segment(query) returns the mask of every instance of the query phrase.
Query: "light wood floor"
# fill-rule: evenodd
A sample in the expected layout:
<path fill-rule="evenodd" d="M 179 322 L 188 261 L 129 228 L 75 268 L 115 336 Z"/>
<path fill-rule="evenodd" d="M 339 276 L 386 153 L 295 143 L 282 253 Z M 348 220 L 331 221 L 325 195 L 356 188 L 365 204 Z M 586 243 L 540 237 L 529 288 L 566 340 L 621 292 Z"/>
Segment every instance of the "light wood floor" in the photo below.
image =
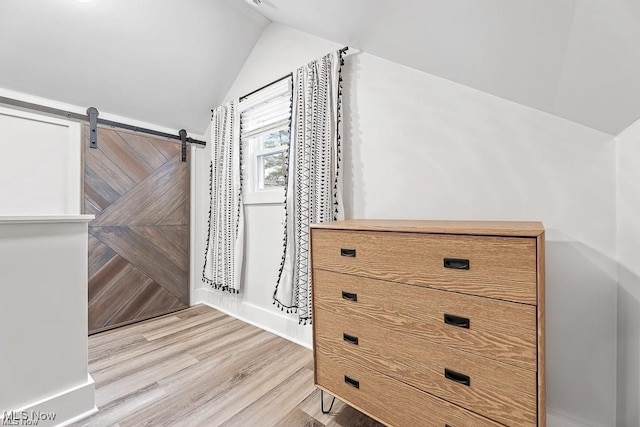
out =
<path fill-rule="evenodd" d="M 353 426 L 372 427 L 380 424 L 337 400 L 331 414 L 321 414 L 319 392 L 313 385 L 313 360 L 311 351 L 272 334 L 242 322 L 206 306 L 201 305 L 166 316 L 89 337 L 89 370 L 96 383 L 96 403 L 100 412 L 76 425 L 93 426 L 160 426 L 164 425 L 187 426 Z M 331 399 L 325 394 L 327 405 Z"/>

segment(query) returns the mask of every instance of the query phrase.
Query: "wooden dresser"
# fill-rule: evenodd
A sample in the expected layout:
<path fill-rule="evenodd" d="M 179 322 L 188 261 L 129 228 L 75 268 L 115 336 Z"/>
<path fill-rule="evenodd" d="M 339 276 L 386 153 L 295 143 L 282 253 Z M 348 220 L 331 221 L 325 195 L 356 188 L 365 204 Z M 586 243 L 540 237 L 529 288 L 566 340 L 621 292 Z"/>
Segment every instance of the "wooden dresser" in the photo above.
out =
<path fill-rule="evenodd" d="M 475 427 L 505 425 L 512 426 L 545 426 L 544 229 L 540 222 L 484 222 L 349 220 L 312 226 L 313 310 L 315 381 L 317 386 L 383 423 L 395 426 Z"/>

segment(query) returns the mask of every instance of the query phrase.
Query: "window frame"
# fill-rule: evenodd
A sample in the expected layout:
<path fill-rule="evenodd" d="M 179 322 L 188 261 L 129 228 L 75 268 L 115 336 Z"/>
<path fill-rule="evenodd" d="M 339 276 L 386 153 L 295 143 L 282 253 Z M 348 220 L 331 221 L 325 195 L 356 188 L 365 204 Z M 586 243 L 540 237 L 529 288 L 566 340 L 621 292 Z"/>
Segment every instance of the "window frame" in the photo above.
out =
<path fill-rule="evenodd" d="M 261 142 L 260 138 L 266 134 L 285 129 L 290 130 L 291 125 L 287 126 L 275 126 L 248 139 L 240 142 L 244 144 L 243 148 L 248 154 L 248 156 L 242 156 L 246 159 L 244 172 L 250 189 L 244 193 L 244 204 L 282 204 L 284 201 L 285 191 L 285 187 L 265 188 L 259 188 L 260 180 L 264 178 L 264 172 L 260 170 L 260 166 L 259 157 L 281 153 L 287 153 L 288 156 L 290 141 L 288 145 L 263 149 L 258 148 Z"/>
<path fill-rule="evenodd" d="M 281 153 L 289 154 L 291 142 L 292 123 L 290 117 L 287 123 L 275 123 L 270 126 L 266 126 L 257 133 L 245 139 L 242 135 L 242 130 L 240 130 L 240 141 L 244 155 L 243 162 L 241 166 L 245 184 L 243 188 L 243 205 L 277 204 L 281 206 L 284 202 L 286 186 L 271 188 L 259 188 L 260 180 L 264 179 L 264 170 L 259 170 L 260 166 L 259 157 Z M 268 95 L 270 89 L 282 81 L 276 81 L 254 92 L 239 101 L 239 117 L 242 124 L 242 115 L 245 111 L 273 100 L 277 95 L 260 99 L 265 90 Z M 265 149 L 260 148 L 263 136 L 281 130 L 289 130 L 289 144 Z M 292 76 L 289 76 L 288 85 L 288 91 L 292 103 L 293 97 Z"/>

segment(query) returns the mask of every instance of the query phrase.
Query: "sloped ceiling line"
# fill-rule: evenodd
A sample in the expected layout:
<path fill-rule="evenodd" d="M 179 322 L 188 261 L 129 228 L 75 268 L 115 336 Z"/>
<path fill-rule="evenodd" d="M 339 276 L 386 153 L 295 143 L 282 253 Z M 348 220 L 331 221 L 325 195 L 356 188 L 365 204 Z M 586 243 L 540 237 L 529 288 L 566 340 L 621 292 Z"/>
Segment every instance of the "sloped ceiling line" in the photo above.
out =
<path fill-rule="evenodd" d="M 99 105 L 104 111 L 176 129 L 183 127 L 202 133 L 208 126 L 210 106 L 220 104 L 267 24 L 274 22 L 353 47 L 357 49 L 615 135 L 632 123 L 640 114 L 640 9 L 636 0 L 461 0 L 449 3 L 438 0 L 263 0 L 260 7 L 244 0 L 136 0 L 94 0 L 86 4 L 73 0 L 4 0 L 0 2 L 0 87 L 75 105 Z"/>
<path fill-rule="evenodd" d="M 255 9 L 273 21 L 330 40 L 343 42 L 371 54 L 526 105 L 613 135 L 625 128 L 640 114 L 640 23 L 637 0 L 523 0 L 515 2 L 503 0 L 466 0 L 451 2 L 432 0 L 379 0 L 372 2 L 365 0 L 306 0 L 270 0 L 270 4 Z"/>
<path fill-rule="evenodd" d="M 104 111 L 137 120 L 175 129 L 185 128 L 202 134 L 209 123 L 209 108 L 221 101 L 269 21 L 241 0 L 139 0 L 134 2 L 123 0 L 97 0 L 87 3 L 70 0 L 2 0 L 0 4 L 0 87 L 27 94 L 75 105 L 98 105 Z"/>

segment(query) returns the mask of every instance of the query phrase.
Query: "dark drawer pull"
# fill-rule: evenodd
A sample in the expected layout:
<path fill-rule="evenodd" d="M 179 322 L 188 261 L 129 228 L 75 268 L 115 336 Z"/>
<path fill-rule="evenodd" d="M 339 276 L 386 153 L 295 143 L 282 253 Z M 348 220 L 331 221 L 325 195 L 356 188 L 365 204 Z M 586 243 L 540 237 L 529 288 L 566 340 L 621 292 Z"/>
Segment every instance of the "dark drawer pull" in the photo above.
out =
<path fill-rule="evenodd" d="M 344 291 L 342 291 L 342 297 L 343 299 L 356 302 L 357 300 L 357 294 L 355 293 L 351 293 Z"/>
<path fill-rule="evenodd" d="M 356 257 L 356 249 L 349 249 L 341 248 L 340 252 L 341 256 L 346 257 Z"/>
<path fill-rule="evenodd" d="M 447 324 L 458 327 L 463 328 L 469 329 L 470 327 L 470 319 L 454 315 L 448 314 L 444 314 L 444 322 Z"/>
<path fill-rule="evenodd" d="M 467 259 L 444 258 L 444 268 L 463 270 L 469 270 L 470 267 L 470 263 L 468 259 Z"/>
<path fill-rule="evenodd" d="M 346 383 L 351 386 L 356 388 L 359 389 L 359 381 L 345 375 L 344 378 L 345 383 Z"/>
<path fill-rule="evenodd" d="M 358 337 L 356 336 L 350 335 L 346 333 L 343 333 L 343 340 L 351 344 L 358 345 Z"/>
<path fill-rule="evenodd" d="M 466 375 L 459 373 L 449 369 L 445 368 L 445 370 L 444 374 L 446 378 L 455 382 L 466 386 L 470 386 L 470 377 Z"/>

